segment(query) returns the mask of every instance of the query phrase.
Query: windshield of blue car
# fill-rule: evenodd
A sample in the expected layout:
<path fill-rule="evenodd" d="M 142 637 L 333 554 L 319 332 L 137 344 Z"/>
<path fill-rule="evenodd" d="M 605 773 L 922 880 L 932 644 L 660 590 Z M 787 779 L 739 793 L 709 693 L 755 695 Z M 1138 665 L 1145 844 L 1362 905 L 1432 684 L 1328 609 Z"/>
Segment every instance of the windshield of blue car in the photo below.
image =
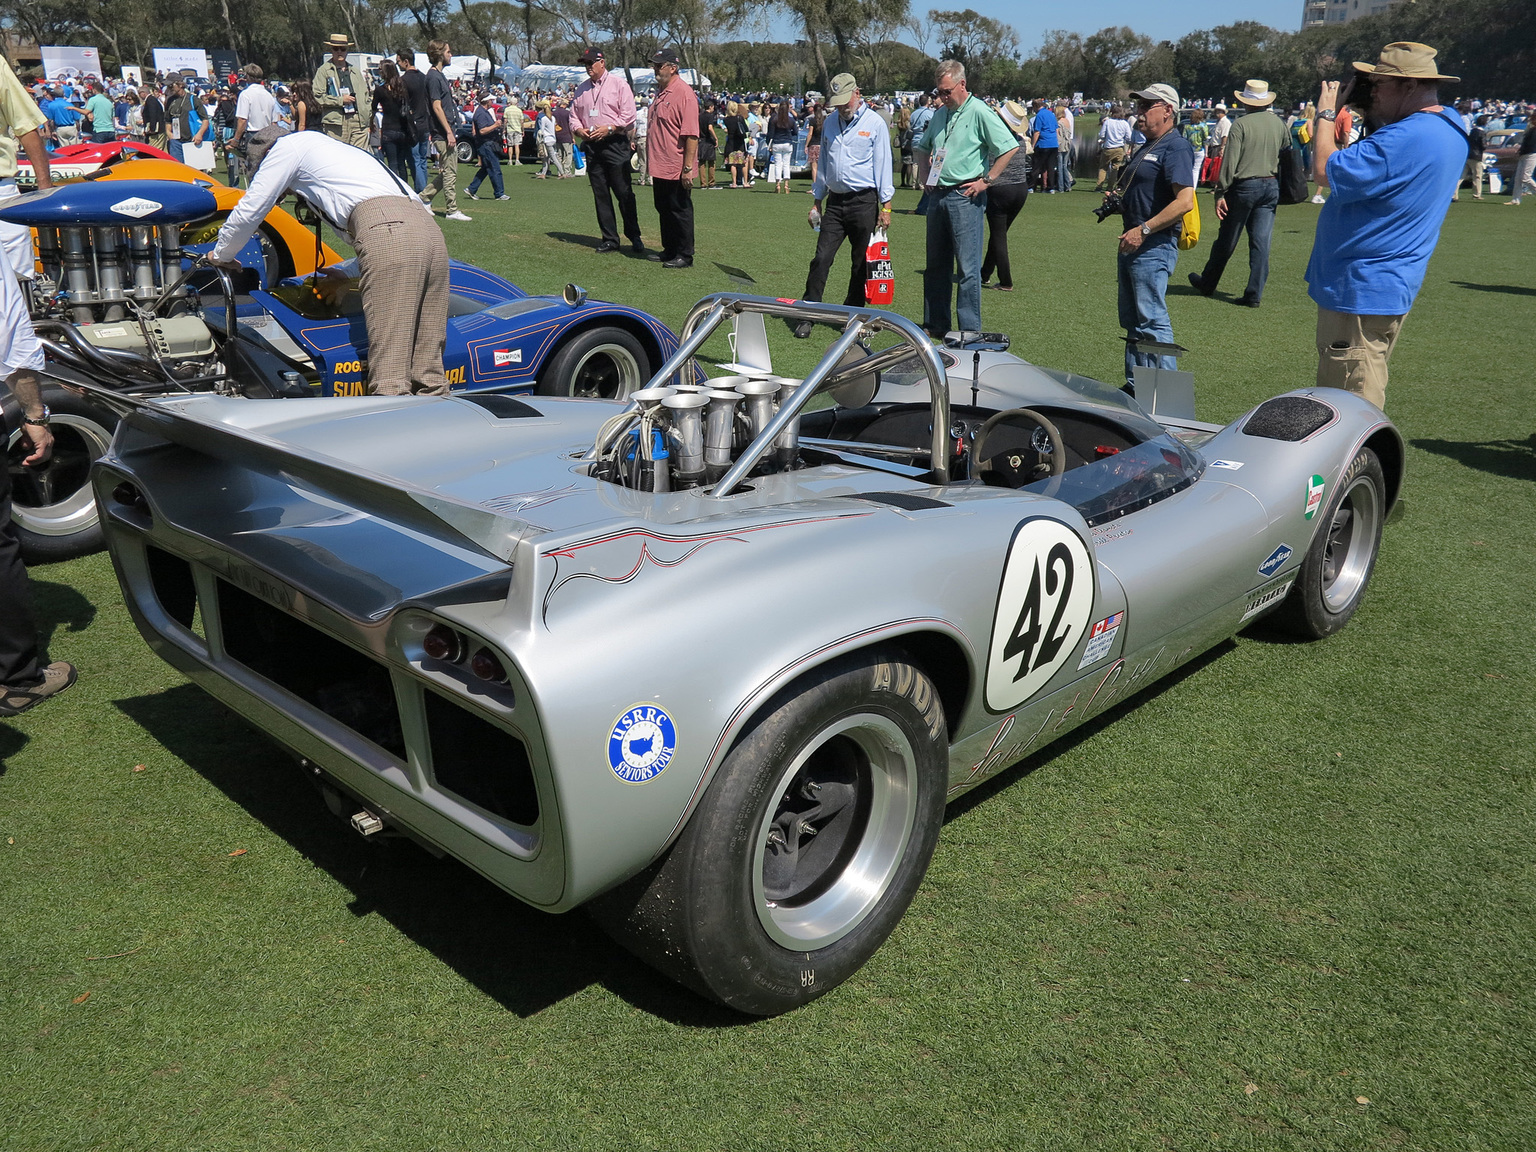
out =
<path fill-rule="evenodd" d="M 1028 484 L 1021 491 L 1037 493 L 1074 505 L 1091 526 L 1115 520 L 1183 490 L 1197 479 L 1204 465 L 1200 456 L 1166 433 L 1060 475 Z"/>

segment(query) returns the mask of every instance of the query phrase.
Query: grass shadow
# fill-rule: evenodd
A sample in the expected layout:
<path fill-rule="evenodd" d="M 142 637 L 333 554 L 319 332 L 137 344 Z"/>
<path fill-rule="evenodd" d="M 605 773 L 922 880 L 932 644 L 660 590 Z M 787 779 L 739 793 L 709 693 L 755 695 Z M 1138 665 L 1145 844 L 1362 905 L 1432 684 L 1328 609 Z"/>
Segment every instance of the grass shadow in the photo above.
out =
<path fill-rule="evenodd" d="M 1451 284 L 1465 289 L 1477 291 L 1523 296 L 1536 296 L 1536 288 L 1523 286 L 1484 284 L 1452 280 Z"/>
<path fill-rule="evenodd" d="M 641 1010 L 668 1021 L 694 1028 L 747 1024 L 748 1018 L 708 1003 L 637 961 L 581 912 L 555 916 L 526 906 L 452 858 L 437 859 L 407 840 L 365 841 L 331 815 L 299 766 L 288 767 L 287 755 L 193 685 L 182 685 L 156 694 L 115 700 L 116 706 L 162 745 L 350 892 L 349 910 L 357 917 L 377 914 L 511 1012 L 528 1018 L 597 982 Z M 0 728 L 1 751 L 8 730 Z"/>
<path fill-rule="evenodd" d="M 26 734 L 12 727 L 8 724 L 0 723 L 0 777 L 5 774 L 8 762 L 11 757 L 17 754 L 26 746 L 30 739 Z"/>
<path fill-rule="evenodd" d="M 1414 447 L 1452 459 L 1470 468 L 1494 475 L 1519 480 L 1536 481 L 1536 433 L 1524 440 L 1498 440 L 1478 442 L 1461 442 L 1424 438 L 1410 441 Z"/>
<path fill-rule="evenodd" d="M 1231 639 L 1227 639 L 1069 732 L 995 774 L 948 805 L 945 816 L 946 823 L 958 818 L 1015 783 L 1026 778 L 1060 755 L 1075 748 L 1150 699 L 1177 685 L 1235 649 L 1237 644 Z"/>
<path fill-rule="evenodd" d="M 46 651 L 55 632 L 62 626 L 72 633 L 83 632 L 96 618 L 96 607 L 72 586 L 41 580 L 34 575 L 29 579 L 32 591 L 33 614 L 37 629 L 40 649 Z"/>
<path fill-rule="evenodd" d="M 550 231 L 545 234 L 550 238 L 560 242 L 584 247 L 594 251 L 602 242 L 601 236 L 597 237 L 560 231 Z"/>

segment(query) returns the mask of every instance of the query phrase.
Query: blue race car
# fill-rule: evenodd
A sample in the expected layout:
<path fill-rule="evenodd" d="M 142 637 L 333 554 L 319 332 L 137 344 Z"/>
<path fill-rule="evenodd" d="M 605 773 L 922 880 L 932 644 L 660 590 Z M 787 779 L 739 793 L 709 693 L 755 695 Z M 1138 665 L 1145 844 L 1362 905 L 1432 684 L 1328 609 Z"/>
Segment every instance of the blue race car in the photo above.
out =
<path fill-rule="evenodd" d="M 62 560 L 101 548 L 102 537 L 87 478 L 90 465 L 109 445 L 118 417 L 62 384 L 85 382 L 141 396 L 209 392 L 252 398 L 362 395 L 367 385 L 367 334 L 356 284 L 327 282 L 321 296 L 312 277 L 277 280 L 270 236 L 258 236 L 239 254 L 244 269 L 232 276 L 197 262 L 209 222 L 220 209 L 213 192 L 195 183 L 161 180 L 106 180 L 58 186 L 0 209 L 0 220 L 34 228 L 39 275 L 27 289 L 32 318 L 49 358 L 43 398 L 54 415 L 55 454 L 39 468 L 23 465 L 18 434 L 10 439 L 7 465 L 13 485 L 13 521 L 26 558 L 33 563 Z M 643 386 L 678 347 L 677 337 L 661 321 L 638 309 L 589 299 L 572 284 L 560 296 L 533 296 L 494 274 L 454 260 L 444 362 L 452 389 L 618 399 Z"/>

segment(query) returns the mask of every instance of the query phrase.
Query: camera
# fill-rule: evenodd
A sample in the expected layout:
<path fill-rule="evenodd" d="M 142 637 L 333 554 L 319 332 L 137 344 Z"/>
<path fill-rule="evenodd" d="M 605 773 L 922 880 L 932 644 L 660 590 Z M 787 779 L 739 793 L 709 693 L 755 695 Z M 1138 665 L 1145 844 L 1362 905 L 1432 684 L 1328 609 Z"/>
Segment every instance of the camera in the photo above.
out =
<path fill-rule="evenodd" d="M 1113 190 L 1105 194 L 1104 199 L 1100 205 L 1091 210 L 1100 224 L 1110 216 L 1122 214 L 1123 208 L 1123 197 L 1119 192 Z"/>

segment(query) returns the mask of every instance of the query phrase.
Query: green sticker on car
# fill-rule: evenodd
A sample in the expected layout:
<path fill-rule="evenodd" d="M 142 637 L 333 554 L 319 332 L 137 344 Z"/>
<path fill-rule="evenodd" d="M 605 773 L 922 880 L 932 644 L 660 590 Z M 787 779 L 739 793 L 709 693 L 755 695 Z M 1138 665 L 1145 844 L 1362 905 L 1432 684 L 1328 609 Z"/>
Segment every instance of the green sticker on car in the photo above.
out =
<path fill-rule="evenodd" d="M 1322 502 L 1325 489 L 1325 482 L 1323 477 L 1319 475 L 1313 475 L 1308 483 L 1304 513 L 1304 519 L 1311 520 Z"/>

